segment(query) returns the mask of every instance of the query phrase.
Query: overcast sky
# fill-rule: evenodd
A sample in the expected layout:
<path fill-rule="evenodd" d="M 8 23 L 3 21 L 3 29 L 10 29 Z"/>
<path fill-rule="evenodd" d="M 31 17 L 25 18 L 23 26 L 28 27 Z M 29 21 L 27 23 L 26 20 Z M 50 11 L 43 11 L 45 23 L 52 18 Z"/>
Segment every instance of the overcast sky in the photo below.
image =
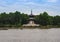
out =
<path fill-rule="evenodd" d="M 56 15 L 60 15 L 60 0 L 0 0 L 0 13 L 3 12 L 13 12 L 17 11 L 25 13 L 30 14 L 31 8 L 33 10 L 33 14 L 37 14 L 41 13 L 45 11 L 49 13 L 49 15 L 54 15 L 52 16 Z"/>

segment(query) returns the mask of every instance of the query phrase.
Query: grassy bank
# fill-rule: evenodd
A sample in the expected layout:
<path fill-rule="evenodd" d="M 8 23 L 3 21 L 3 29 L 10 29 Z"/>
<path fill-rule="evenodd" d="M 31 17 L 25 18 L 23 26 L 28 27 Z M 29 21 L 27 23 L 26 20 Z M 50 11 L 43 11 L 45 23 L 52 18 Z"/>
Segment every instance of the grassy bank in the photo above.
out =
<path fill-rule="evenodd" d="M 60 26 L 54 25 L 56 26 L 51 25 L 43 26 L 27 26 L 23 27 L 22 25 L 16 26 L 18 25 L 8 25 L 10 26 L 4 25 L 6 26 L 0 26 L 0 30 L 4 30 L 13 29 L 36 29 L 34 28 L 43 29 L 47 29 L 56 28 L 60 28 Z"/>
<path fill-rule="evenodd" d="M 35 29 L 35 28 L 42 29 L 47 29 L 56 28 L 60 28 L 60 26 L 56 25 L 49 25 L 45 26 L 39 25 L 41 26 L 27 26 L 23 27 L 22 25 L 22 28 L 26 28 Z"/>

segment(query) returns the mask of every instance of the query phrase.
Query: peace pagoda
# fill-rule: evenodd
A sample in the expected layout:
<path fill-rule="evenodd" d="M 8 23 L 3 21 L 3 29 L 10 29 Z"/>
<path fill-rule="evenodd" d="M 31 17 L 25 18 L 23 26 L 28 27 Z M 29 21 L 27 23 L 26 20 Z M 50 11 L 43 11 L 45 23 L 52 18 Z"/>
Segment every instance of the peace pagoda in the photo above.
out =
<path fill-rule="evenodd" d="M 35 14 L 34 16 L 31 9 L 31 12 L 29 16 L 29 23 L 27 24 L 22 25 L 25 27 L 38 27 L 39 25 L 40 24 L 35 24 L 34 20 Z"/>

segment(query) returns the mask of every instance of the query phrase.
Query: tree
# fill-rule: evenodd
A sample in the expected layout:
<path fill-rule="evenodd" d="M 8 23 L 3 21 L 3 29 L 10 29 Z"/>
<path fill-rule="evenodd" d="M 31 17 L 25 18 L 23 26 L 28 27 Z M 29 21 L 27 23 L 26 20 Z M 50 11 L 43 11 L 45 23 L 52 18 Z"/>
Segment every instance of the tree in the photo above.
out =
<path fill-rule="evenodd" d="M 4 11 L 4 13 L 1 13 L 0 18 L 0 24 L 3 25 L 4 23 L 4 25 L 8 23 L 7 20 L 8 22 L 8 13 L 7 15 Z"/>
<path fill-rule="evenodd" d="M 29 16 L 26 14 L 22 13 L 21 22 L 23 24 L 27 24 L 28 22 Z"/>
<path fill-rule="evenodd" d="M 56 15 L 58 16 L 54 16 L 53 21 L 53 25 L 60 25 L 60 16 Z"/>
<path fill-rule="evenodd" d="M 45 26 L 49 24 L 49 16 L 47 12 L 43 12 L 45 13 L 40 13 L 40 15 L 36 17 L 37 22 L 39 22 L 39 24 Z"/>

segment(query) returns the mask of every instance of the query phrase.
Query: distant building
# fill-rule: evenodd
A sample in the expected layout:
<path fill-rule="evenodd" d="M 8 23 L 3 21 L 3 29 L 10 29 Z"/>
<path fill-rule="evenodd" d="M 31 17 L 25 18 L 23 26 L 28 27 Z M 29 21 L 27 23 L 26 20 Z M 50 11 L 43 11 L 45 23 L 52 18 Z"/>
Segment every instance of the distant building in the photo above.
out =
<path fill-rule="evenodd" d="M 33 14 L 31 9 L 31 14 L 29 16 L 29 20 L 28 18 L 29 23 L 27 24 L 22 25 L 25 26 L 39 26 L 39 24 L 35 24 L 35 22 L 33 21 L 35 21 L 34 17 L 36 16 L 34 15 Z"/>
<path fill-rule="evenodd" d="M 32 20 L 33 21 L 35 16 L 35 14 L 34 16 L 31 9 L 31 14 L 29 16 L 29 20 Z"/>

